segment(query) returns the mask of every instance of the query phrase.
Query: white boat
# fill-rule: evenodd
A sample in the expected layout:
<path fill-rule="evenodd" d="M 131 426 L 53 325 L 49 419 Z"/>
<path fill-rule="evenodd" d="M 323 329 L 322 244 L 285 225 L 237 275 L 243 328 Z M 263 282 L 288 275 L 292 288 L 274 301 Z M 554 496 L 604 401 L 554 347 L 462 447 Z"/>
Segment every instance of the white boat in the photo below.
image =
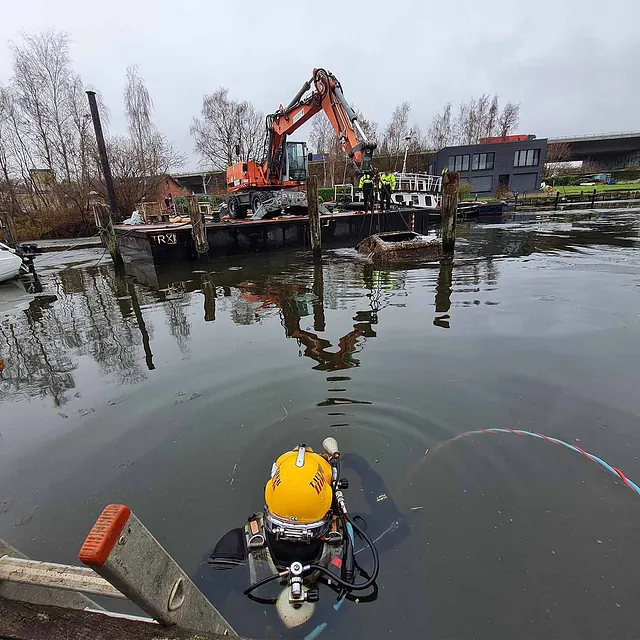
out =
<path fill-rule="evenodd" d="M 0 282 L 4 282 L 15 278 L 19 273 L 22 263 L 22 259 L 8 246 L 0 242 Z"/>
<path fill-rule="evenodd" d="M 442 177 L 421 173 L 411 173 L 395 172 L 396 186 L 391 196 L 392 202 L 400 207 L 410 207 L 425 210 L 440 210 Z M 353 185 L 349 184 L 335 185 L 334 190 L 335 196 L 334 200 L 338 204 L 358 203 L 363 206 L 364 200 L 362 191 L 355 191 Z"/>
<path fill-rule="evenodd" d="M 391 197 L 393 202 L 399 206 L 403 207 L 412 207 L 418 209 L 423 209 L 436 210 L 440 208 L 440 203 L 442 183 L 442 177 L 430 175 L 425 173 L 401 173 L 394 173 L 396 180 L 396 187 Z"/>

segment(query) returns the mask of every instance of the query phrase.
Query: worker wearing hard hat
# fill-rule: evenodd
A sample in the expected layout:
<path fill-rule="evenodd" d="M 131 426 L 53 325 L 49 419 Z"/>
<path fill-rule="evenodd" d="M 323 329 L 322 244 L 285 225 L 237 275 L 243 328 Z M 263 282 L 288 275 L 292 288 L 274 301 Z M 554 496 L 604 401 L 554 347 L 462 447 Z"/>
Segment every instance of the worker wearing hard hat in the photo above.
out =
<path fill-rule="evenodd" d="M 359 187 L 363 192 L 364 202 L 364 213 L 370 212 L 373 213 L 374 207 L 374 181 L 372 173 L 369 171 L 365 171 L 360 178 Z"/>
<path fill-rule="evenodd" d="M 385 204 L 388 211 L 391 204 L 391 193 L 395 190 L 396 182 L 395 175 L 389 171 L 386 170 L 381 173 L 378 186 L 380 191 L 380 196 L 381 210 L 385 211 Z"/>

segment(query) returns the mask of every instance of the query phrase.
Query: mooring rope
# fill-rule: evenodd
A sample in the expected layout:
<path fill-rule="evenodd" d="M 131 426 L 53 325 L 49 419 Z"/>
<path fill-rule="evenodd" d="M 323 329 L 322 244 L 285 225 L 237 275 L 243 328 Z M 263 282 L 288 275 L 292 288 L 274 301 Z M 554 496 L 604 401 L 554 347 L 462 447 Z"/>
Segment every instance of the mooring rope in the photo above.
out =
<path fill-rule="evenodd" d="M 552 443 L 563 446 L 573 451 L 582 455 L 592 461 L 597 463 L 610 473 L 619 479 L 629 488 L 640 496 L 640 487 L 632 481 L 619 469 L 609 464 L 597 456 L 584 450 L 578 446 L 566 442 L 562 440 L 539 433 L 522 430 L 512 429 L 489 428 L 470 431 L 458 435 L 437 445 L 432 451 L 434 451 L 443 446 L 456 440 L 474 435 L 491 434 L 511 434 L 521 436 L 528 436 L 545 440 Z"/>

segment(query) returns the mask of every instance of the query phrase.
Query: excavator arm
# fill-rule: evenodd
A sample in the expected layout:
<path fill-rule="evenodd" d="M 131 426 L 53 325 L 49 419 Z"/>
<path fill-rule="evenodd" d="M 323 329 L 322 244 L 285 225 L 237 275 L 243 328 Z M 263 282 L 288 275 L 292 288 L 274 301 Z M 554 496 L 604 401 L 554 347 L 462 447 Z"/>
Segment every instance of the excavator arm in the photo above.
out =
<path fill-rule="evenodd" d="M 267 117 L 267 137 L 265 147 L 264 173 L 268 181 L 277 181 L 285 147 L 286 138 L 320 111 L 324 111 L 335 131 L 339 141 L 345 152 L 363 172 L 372 170 L 372 157 L 376 144 L 369 140 L 358 122 L 356 113 L 347 102 L 342 92 L 341 85 L 335 76 L 323 69 L 314 69 L 312 79 L 306 82 L 287 107 L 281 106 L 277 112 Z"/>

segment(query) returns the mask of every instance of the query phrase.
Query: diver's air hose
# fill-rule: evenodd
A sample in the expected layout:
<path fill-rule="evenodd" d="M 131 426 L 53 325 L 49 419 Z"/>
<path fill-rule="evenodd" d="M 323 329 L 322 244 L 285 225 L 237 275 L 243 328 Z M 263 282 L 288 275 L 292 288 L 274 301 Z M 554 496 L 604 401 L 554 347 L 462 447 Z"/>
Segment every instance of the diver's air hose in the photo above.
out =
<path fill-rule="evenodd" d="M 342 563 L 342 577 L 347 582 L 353 582 L 355 578 L 355 561 L 354 550 L 353 531 L 349 532 L 349 528 L 346 519 L 343 518 L 344 528 L 346 534 L 344 538 L 345 545 Z"/>
<path fill-rule="evenodd" d="M 333 582 L 350 591 L 359 591 L 366 590 L 374 584 L 379 572 L 379 556 L 376 547 L 364 530 L 359 527 L 346 513 L 344 517 L 358 533 L 371 549 L 373 560 L 373 569 L 370 578 L 362 583 L 354 583 L 348 582 L 337 576 L 321 565 L 313 564 L 309 565 L 310 569 L 316 570 L 322 573 Z"/>
<path fill-rule="evenodd" d="M 284 572 L 277 573 L 267 577 L 253 584 L 243 591 L 243 593 L 246 597 L 248 595 L 253 591 L 261 586 L 279 578 L 284 577 L 288 575 L 288 571 L 282 571 Z"/>
<path fill-rule="evenodd" d="M 364 583 L 355 583 L 349 582 L 337 576 L 322 565 L 313 564 L 308 565 L 308 569 L 318 571 L 323 574 L 333 582 L 349 591 L 360 591 L 365 590 L 372 586 L 377 578 L 379 571 L 379 556 L 376 547 L 364 530 L 354 523 L 352 519 L 346 514 L 342 514 L 346 521 L 350 523 L 353 528 L 367 544 L 371 549 L 373 560 L 373 569 L 370 577 Z M 288 576 L 288 570 L 286 570 L 263 579 L 251 585 L 243 591 L 244 596 L 248 595 L 256 589 L 276 579 Z"/>

